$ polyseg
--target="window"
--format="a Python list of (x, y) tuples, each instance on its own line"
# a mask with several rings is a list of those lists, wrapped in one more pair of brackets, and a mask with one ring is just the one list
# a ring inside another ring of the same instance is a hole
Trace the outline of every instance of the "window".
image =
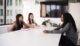
[(4, 20), (3, 22), (3, 19), (0, 19), (0, 24), (3, 24)]
[(19, 6), (21, 6), (22, 2), (22, 0), (19, 0)]
[(12, 0), (10, 0), (10, 7), (12, 4)]
[[(0, 6), (0, 25), (1, 25), (11, 24), (16, 18), (15, 19), (16, 15), (17, 14), (22, 13), (22, 9), (20, 9), (21, 6), (20, 5), (22, 4), (22, 0), (5, 0), (0, 0), (0, 5), (1, 5), (3, 6)], [(19, 5), (18, 6), (17, 8), (15, 4)], [(16, 1), (16, 3), (15, 3), (14, 4), (13, 6), (13, 1), (14, 3)], [(6, 3), (7, 4), (5, 4), (5, 3)], [(15, 7), (16, 7), (16, 8), (15, 9)], [(13, 21), (13, 19), (14, 19), (14, 20)], [(4, 5), (3, 5), (3, 4), (4, 4)]]
[(21, 6), (22, 2), (22, 0), (15, 0), (16, 4), (15, 2), (16, 6)]
[(3, 9), (0, 9), (0, 16), (3, 16)]
[(7, 0), (7, 6), (12, 6), (12, 0)]
[(7, 7), (9, 4), (9, 0), (7, 0)]
[[(45, 4), (41, 4), (41, 17), (45, 17), (46, 16), (46, 5)], [(48, 7), (49, 8), (49, 7)], [(48, 9), (49, 10), (49, 9)]]
[(6, 16), (9, 16), (9, 10), (7, 10)]
[(12, 16), (12, 10), (10, 10), (10, 16)]
[(69, 5), (64, 3), (60, 2), (62, 3), (58, 2), (41, 2), (40, 6), (41, 5), (40, 13), (42, 14), (39, 16), (44, 17), (51, 17), (56, 18), (61, 16), (61, 13), (65, 12), (69, 12), (65, 10), (67, 9), (64, 7)]
[(3, 19), (1, 19), (1, 22), (3, 22)]
[(10, 10), (8, 9), (6, 13), (7, 16), (12, 16), (12, 10)]
[(15, 5), (18, 6), (18, 0), (15, 0)]
[(3, 0), (0, 0), (0, 5), (3, 5)]
[(12, 10), (11, 9), (7, 9), (6, 17), (7, 15), (6, 20), (6, 24), (11, 24), (12, 22)]
[(6, 24), (9, 24), (9, 19), (6, 19)]
[(12, 19), (8, 18), (5, 20), (7, 21), (6, 24), (11, 24), (12, 23)]
[[(51, 4), (53, 5), (48, 5), (48, 7), (46, 7), (50, 10), (49, 11), (47, 10), (48, 11), (47, 16), (48, 17), (60, 17), (62, 10), (61, 12), (61, 8), (60, 5), (59, 5)], [(48, 8), (49, 7), (51, 8)]]

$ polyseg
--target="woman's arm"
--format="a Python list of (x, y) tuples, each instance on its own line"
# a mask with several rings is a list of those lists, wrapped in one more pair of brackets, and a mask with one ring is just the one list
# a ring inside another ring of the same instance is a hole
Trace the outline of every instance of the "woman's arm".
[(28, 23), (27, 25), (24, 21), (23, 23), (25, 27), (25, 28), (29, 28), (30, 27)]
[(55, 33), (62, 33), (67, 31), (67, 29), (68, 31), (70, 27), (70, 23), (67, 23), (64, 27), (57, 30), (53, 30), (51, 31), (46, 30), (43, 32), (48, 33), (48, 32)]
[(62, 28), (58, 30), (62, 33), (68, 31), (70, 27), (70, 23), (68, 23)]
[(13, 30), (16, 25), (15, 21), (13, 24), (8, 27), (8, 32), (14, 31)]
[(64, 27), (59, 29), (60, 30), (54, 30), (51, 32), (56, 33), (62, 33), (68, 31), (70, 27), (70, 23), (67, 23)]
[(37, 25), (38, 27), (38, 24), (34, 21), (33, 25), (34, 23), (36, 27)]

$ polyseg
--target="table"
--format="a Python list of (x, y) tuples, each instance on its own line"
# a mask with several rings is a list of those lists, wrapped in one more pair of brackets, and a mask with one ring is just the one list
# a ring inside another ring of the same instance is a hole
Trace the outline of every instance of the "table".
[(12, 32), (4, 33), (5, 34), (0, 34), (0, 46), (58, 46), (60, 40), (61, 34), (58, 34), (54, 33), (52, 34), (48, 33), (50, 34), (46, 33), (43, 33), (44, 28), (45, 29), (49, 29), (47, 30), (52, 29), (55, 27), (51, 28), (47, 27), (37, 27), (39, 28), (34, 28), (24, 29)]

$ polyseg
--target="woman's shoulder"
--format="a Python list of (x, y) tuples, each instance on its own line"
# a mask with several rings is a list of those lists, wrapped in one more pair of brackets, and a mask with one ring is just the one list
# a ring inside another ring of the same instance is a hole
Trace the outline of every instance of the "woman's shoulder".
[(68, 22), (67, 25), (72, 25), (72, 23)]
[(13, 21), (13, 23), (16, 23), (16, 21)]
[(12, 25), (16, 25), (16, 21), (15, 20), (12, 24)]
[(69, 22), (65, 25), (71, 28), (73, 27), (72, 23)]

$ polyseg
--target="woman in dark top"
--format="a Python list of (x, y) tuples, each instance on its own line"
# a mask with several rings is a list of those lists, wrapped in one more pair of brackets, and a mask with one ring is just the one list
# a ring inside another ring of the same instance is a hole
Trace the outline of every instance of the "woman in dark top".
[[(50, 32), (61, 33), (62, 33), (61, 39), (59, 45), (62, 46), (76, 46), (78, 37), (77, 34), (77, 30), (75, 22), (71, 14), (69, 13), (63, 13), (61, 16), (61, 21), (64, 23), (59, 27), (57, 28), (53, 31)], [(46, 33), (50, 31), (46, 30), (44, 32)], [(64, 36), (64, 34), (65, 34), (65, 35)]]
[(37, 25), (34, 20), (34, 18), (33, 13), (29, 13), (28, 18), (28, 23), (31, 28), (38, 26)]
[(24, 27), (23, 26), (23, 25), (27, 27), (28, 28), (30, 26), (23, 21), (23, 17), (22, 14), (17, 14), (16, 17), (16, 21), (10, 26), (9, 31), (14, 31), (19, 30)]

